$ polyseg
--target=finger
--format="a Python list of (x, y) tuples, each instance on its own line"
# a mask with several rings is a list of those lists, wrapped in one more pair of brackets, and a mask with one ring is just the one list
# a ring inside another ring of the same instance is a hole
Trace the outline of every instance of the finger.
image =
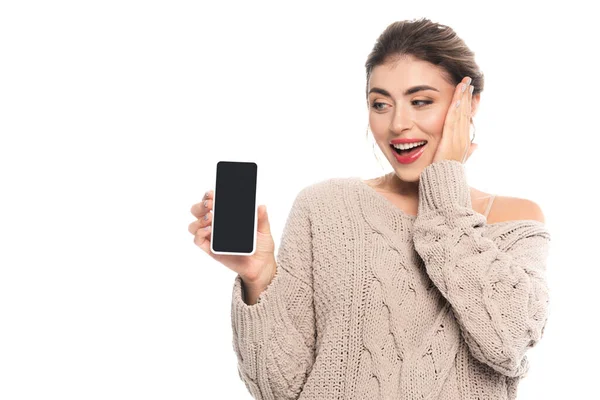
[(472, 112), (472, 102), (474, 87), (473, 85), (469, 85), (469, 89), (467, 90), (468, 94), (467, 98), (468, 106), (466, 110), (466, 116), (469, 120), (470, 119)]
[(191, 234), (195, 234), (199, 230), (197, 229), (202, 229), (210, 225), (212, 225), (212, 213), (208, 212), (204, 216), (193, 222), (189, 224), (188, 229), (188, 230)]
[(471, 99), (472, 95), (471, 87), (472, 89), (474, 87), (468, 83), (470, 82), (467, 80), (462, 84), (466, 85), (461, 89), (461, 97), (460, 102), (459, 111), (462, 116), (470, 117)]
[(189, 224), (188, 228), (188, 232), (190, 232), (194, 236), (200, 227), (200, 220), (197, 220)]
[(465, 157), (469, 149), (470, 140), (469, 135), (469, 128), (471, 104), (472, 90), (471, 92), (472, 85), (469, 85), (472, 81), (468, 76), (462, 84), (464, 85), (461, 89), (462, 96), (461, 105), (458, 110), (457, 127), (458, 133), (455, 138), (457, 146), (464, 149)]
[[(214, 196), (214, 190), (210, 190), (206, 191), (203, 197), (201, 202), (198, 203), (193, 205), (190, 211), (193, 214), (199, 210), (202, 211), (202, 203), (206, 200), (212, 200)], [(194, 216), (198, 217), (198, 214)]]
[(456, 102), (456, 106), (453, 114), (453, 118), (450, 132), (454, 132), (449, 139), (449, 143), (451, 143), (451, 147), (455, 149), (461, 150), (462, 157), (460, 158), (461, 162), (464, 162), (467, 150), (462, 137), (464, 121), (464, 108), (467, 103), (466, 98), (466, 92), (468, 94), (469, 78), (465, 77), (458, 86), (459, 98)]
[(210, 249), (210, 238), (212, 230), (210, 229), (203, 229), (203, 228), (198, 230), (194, 236), (194, 244), (199, 247), (209, 255), (214, 256)]
[(212, 229), (204, 230), (206, 229), (200, 229), (194, 238), (194, 243), (215, 260), (219, 262), (223, 263), (235, 256), (218, 254), (213, 253), (210, 248), (211, 246), (211, 241)]
[(199, 219), (201, 218), (212, 209), (213, 204), (213, 200), (211, 199), (206, 199), (199, 203), (193, 205), (190, 211), (195, 217)]
[(470, 134), (470, 123), (472, 112), (472, 94), (474, 89), (474, 85), (469, 85), (467, 90), (465, 92), (465, 97), (466, 95), (464, 110), (462, 117), (463, 128), (462, 132), (464, 132), (464, 137), (461, 138), (461, 144), (464, 139), (465, 146), (469, 152), (470, 150), (470, 145), (471, 141)]
[(456, 90), (456, 95), (455, 104), (456, 108), (460, 107), (460, 105), (465, 103), (465, 98), (469, 95), (468, 90), (471, 79), (467, 76), (457, 85)]

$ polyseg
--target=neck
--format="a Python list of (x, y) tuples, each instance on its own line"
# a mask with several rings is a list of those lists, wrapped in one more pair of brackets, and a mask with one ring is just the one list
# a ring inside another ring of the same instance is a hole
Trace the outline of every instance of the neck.
[(418, 200), (419, 196), (418, 192), (419, 188), (419, 181), (414, 182), (410, 182), (402, 181), (396, 174), (392, 172), (392, 173), (385, 175), (383, 183), (384, 190), (400, 195), (404, 197), (411, 198)]

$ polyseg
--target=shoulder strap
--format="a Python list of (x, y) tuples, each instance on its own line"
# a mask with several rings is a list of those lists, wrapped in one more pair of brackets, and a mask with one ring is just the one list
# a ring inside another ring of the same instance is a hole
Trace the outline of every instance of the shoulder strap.
[(491, 209), (492, 205), (493, 202), (496, 196), (495, 194), (493, 195), (492, 195), (489, 201), (485, 212), (484, 215), (485, 216), (487, 217)]

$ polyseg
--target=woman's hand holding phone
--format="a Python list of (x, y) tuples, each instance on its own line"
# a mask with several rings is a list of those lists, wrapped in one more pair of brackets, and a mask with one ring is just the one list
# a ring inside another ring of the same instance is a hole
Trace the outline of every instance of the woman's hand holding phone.
[(274, 241), (270, 229), (266, 207), (262, 205), (258, 207), (256, 249), (255, 253), (250, 256), (246, 256), (215, 254), (211, 251), (212, 213), (214, 190), (209, 190), (204, 197), (203, 201), (192, 206), (191, 213), (198, 219), (189, 225), (188, 231), (194, 235), (194, 243), (210, 256), (217, 261), (239, 274), (243, 281), (248, 304), (254, 304), (259, 295), (270, 283), (276, 272), (276, 262), (274, 252)]

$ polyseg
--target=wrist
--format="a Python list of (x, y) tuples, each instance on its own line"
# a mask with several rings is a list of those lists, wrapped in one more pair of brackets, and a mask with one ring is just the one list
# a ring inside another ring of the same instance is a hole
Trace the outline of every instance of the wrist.
[(254, 280), (245, 281), (242, 277), (242, 296), (245, 303), (249, 305), (253, 305), (258, 303), (260, 295), (267, 289), (271, 283), (275, 275), (276, 269), (276, 265), (274, 264), (268, 266), (264, 268), (264, 278), (258, 278)]
[(241, 276), (242, 280), (247, 287), (254, 288), (265, 288), (269, 285), (276, 273), (277, 265), (274, 259), (268, 262), (260, 271), (256, 276), (251, 277), (247, 277)]

